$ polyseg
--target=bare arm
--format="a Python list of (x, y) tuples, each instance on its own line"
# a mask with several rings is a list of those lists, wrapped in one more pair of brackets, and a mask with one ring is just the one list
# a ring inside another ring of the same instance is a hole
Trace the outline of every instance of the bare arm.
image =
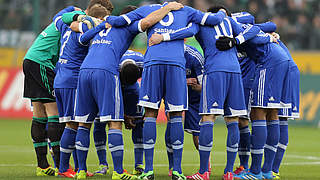
[(174, 10), (178, 10), (184, 7), (183, 6), (183, 5), (179, 3), (175, 2), (171, 2), (167, 4), (169, 5), (163, 7), (158, 10), (151, 13), (146, 17), (141, 20), (141, 30), (144, 31), (155, 24), (162, 20), (169, 12)]

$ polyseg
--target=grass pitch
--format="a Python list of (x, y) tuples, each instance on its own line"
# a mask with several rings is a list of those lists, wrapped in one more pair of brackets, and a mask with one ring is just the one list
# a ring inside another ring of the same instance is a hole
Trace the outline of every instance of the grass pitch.
[[(32, 143), (30, 132), (31, 121), (21, 120), (0, 120), (0, 179), (55, 179), (55, 177), (49, 177), (41, 178), (35, 176), (36, 162), (35, 154)], [(296, 127), (294, 126), (289, 128), (289, 143), (280, 172), (281, 174), (281, 179), (285, 179), (289, 180), (296, 179), (300, 180), (315, 179), (320, 179), (320, 129), (309, 127)], [(226, 126), (222, 123), (216, 123), (214, 129), (214, 146), (212, 152), (212, 156), (213, 174), (211, 179), (221, 179), (226, 159), (225, 147), (226, 135)], [(158, 124), (157, 141), (155, 148), (154, 166), (155, 178), (160, 180), (171, 179), (167, 176), (168, 170), (166, 151), (164, 141), (164, 134), (166, 125)], [(199, 167), (199, 158), (198, 153), (194, 148), (191, 135), (186, 133), (184, 146), (182, 167), (184, 175), (190, 175), (196, 172)], [(133, 145), (131, 138), (131, 132), (128, 130), (124, 130), (125, 151), (124, 164), (124, 168), (132, 172), (134, 162)], [(98, 166), (98, 159), (94, 148), (93, 141), (91, 141), (91, 147), (89, 153), (87, 162), (89, 171), (93, 172)], [(93, 177), (89, 179), (111, 179), (111, 175), (101, 177)], [(108, 152), (107, 160), (112, 169), (112, 161), (110, 153)], [(234, 165), (238, 165), (238, 159)]]

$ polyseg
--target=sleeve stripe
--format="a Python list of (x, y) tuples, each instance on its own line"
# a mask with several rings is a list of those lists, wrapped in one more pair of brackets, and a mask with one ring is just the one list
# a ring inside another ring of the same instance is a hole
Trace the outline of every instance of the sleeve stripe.
[(207, 18), (209, 15), (209, 13), (205, 13), (205, 14), (202, 19), (200, 24), (203, 25), (205, 25), (205, 23), (207, 19)]
[(204, 64), (204, 59), (200, 53), (187, 46), (186, 46), (185, 50), (192, 56), (194, 57), (198, 60), (202, 67)]
[(125, 15), (120, 15), (127, 21), (128, 25), (131, 24), (131, 20)]
[(78, 41), (82, 46), (88, 46), (88, 44), (84, 44), (81, 42), (81, 38), (82, 34), (80, 34)]
[(245, 39), (243, 35), (241, 34), (239, 35), (235, 38), (239, 40), (239, 44), (243, 44), (241, 43), (245, 42)]
[(57, 25), (57, 21), (61, 19), (63, 17), (61, 16), (60, 16), (56, 18), (54, 22), (56, 30), (58, 31)]
[(145, 31), (142, 30), (141, 23), (142, 20), (141, 19), (138, 23), (138, 29), (140, 33), (141, 31), (141, 33)]
[(79, 29), (80, 33), (84, 33), (82, 27), (83, 23), (81, 21), (79, 24)]

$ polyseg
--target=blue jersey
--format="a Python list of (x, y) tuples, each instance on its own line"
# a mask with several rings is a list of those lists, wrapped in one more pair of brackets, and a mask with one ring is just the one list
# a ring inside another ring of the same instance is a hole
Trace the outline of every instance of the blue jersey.
[(61, 15), (54, 17), (55, 26), (60, 33), (61, 31), (61, 36), (60, 41), (61, 45), (60, 52), (60, 58), (56, 65), (56, 74), (54, 82), (54, 88), (77, 88), (78, 77), (81, 65), (88, 52), (89, 44), (88, 46), (89, 41), (82, 41), (81, 37), (83, 33), (77, 33), (72, 31), (69, 26), (68, 26), (62, 22)]
[(124, 53), (120, 61), (120, 67), (124, 61), (127, 60), (133, 60), (135, 63), (139, 68), (143, 68), (144, 61), (144, 57), (142, 53), (133, 51), (131, 50), (127, 50), (125, 54)]
[[(204, 13), (187, 6), (186, 6), (180, 10), (169, 12), (161, 21), (147, 30), (148, 39), (155, 33), (165, 33), (169, 34), (180, 30), (184, 28), (191, 22), (202, 24), (215, 25), (220, 23), (225, 16), (224, 12), (219, 12), (216, 14)], [(185, 69), (184, 46), (184, 41), (181, 39), (173, 41), (167, 42), (163, 42), (159, 44), (150, 47), (148, 46), (145, 56), (145, 66), (148, 66), (156, 64), (162, 64), (177, 65)], [(114, 26), (128, 24), (134, 20), (143, 18), (166, 5), (166, 3), (162, 5), (158, 4), (154, 5), (149, 5), (138, 8), (138, 9), (120, 17), (115, 20), (111, 18), (108, 18), (110, 24)], [(119, 22), (124, 22), (122, 24)]]
[(252, 26), (245, 30), (242, 29), (240, 25), (235, 22), (232, 18), (228, 17), (223, 20), (222, 24), (212, 27), (206, 26), (200, 26), (198, 34), (197, 33), (196, 38), (204, 51), (205, 61), (205, 72), (208, 73), (218, 71), (238, 73), (241, 73), (240, 68), (238, 61), (237, 54), (237, 50), (235, 47), (230, 49), (226, 51), (219, 51), (216, 47), (216, 41), (219, 37), (224, 36), (232, 37), (236, 36), (237, 43), (240, 44), (247, 40), (253, 38), (260, 30), (257, 26)]
[[(185, 45), (185, 50), (186, 68), (186, 78), (195, 78), (197, 79), (199, 84), (203, 83), (202, 82), (203, 73), (203, 69), (204, 59), (200, 52), (195, 48), (191, 46), (187, 45)], [(200, 92), (194, 91), (189, 85), (188, 87), (188, 100), (189, 104), (196, 104), (200, 103)]]
[(286, 53), (288, 56), (290, 60), (289, 61), (289, 67), (297, 67), (297, 66), (292, 57), (289, 51), (289, 50), (284, 43), (280, 40), (278, 40), (278, 42), (279, 44)]
[(251, 25), (255, 24), (255, 20), (254, 15), (253, 17), (250, 13), (246, 12), (240, 12), (236, 13), (232, 13), (231, 16), (236, 22), (238, 22), (246, 24), (253, 24)]
[[(94, 37), (88, 53), (80, 69), (101, 69), (106, 70), (114, 74), (119, 75), (119, 68), (120, 60), (122, 56), (127, 50), (132, 42), (134, 38), (139, 32), (140, 23), (137, 21), (128, 26), (120, 28), (113, 27), (108, 29), (104, 29), (98, 32)], [(85, 37), (89, 32), (89, 31), (84, 34)]]
[(262, 65), (265, 67), (271, 67), (281, 63), (290, 59), (286, 53), (281, 47), (279, 44), (270, 42), (270, 36), (262, 31), (260, 31), (258, 35), (254, 38), (245, 43), (244, 44), (243, 46), (248, 56), (253, 60), (254, 60), (257, 65)]

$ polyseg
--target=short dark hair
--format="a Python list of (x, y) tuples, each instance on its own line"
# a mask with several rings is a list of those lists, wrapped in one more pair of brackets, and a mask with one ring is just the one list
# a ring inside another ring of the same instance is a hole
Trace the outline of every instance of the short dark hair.
[(120, 15), (125, 14), (129, 12), (133, 11), (139, 7), (135, 6), (129, 5), (125, 7), (124, 7), (120, 13)]
[(134, 63), (128, 62), (123, 64), (120, 70), (120, 79), (122, 84), (125, 85), (132, 85), (137, 82), (137, 81), (141, 76), (141, 72), (139, 67)]
[(111, 14), (114, 8), (113, 5), (110, 0), (90, 0), (89, 4), (88, 5), (88, 11), (93, 5), (98, 4), (99, 4), (107, 9), (110, 13)]
[(224, 6), (220, 4), (216, 4), (218, 5), (214, 5), (210, 7), (207, 11), (207, 12), (216, 13), (221, 9), (222, 9), (226, 10), (227, 14), (227, 15), (231, 17), (231, 14), (228, 9)]

